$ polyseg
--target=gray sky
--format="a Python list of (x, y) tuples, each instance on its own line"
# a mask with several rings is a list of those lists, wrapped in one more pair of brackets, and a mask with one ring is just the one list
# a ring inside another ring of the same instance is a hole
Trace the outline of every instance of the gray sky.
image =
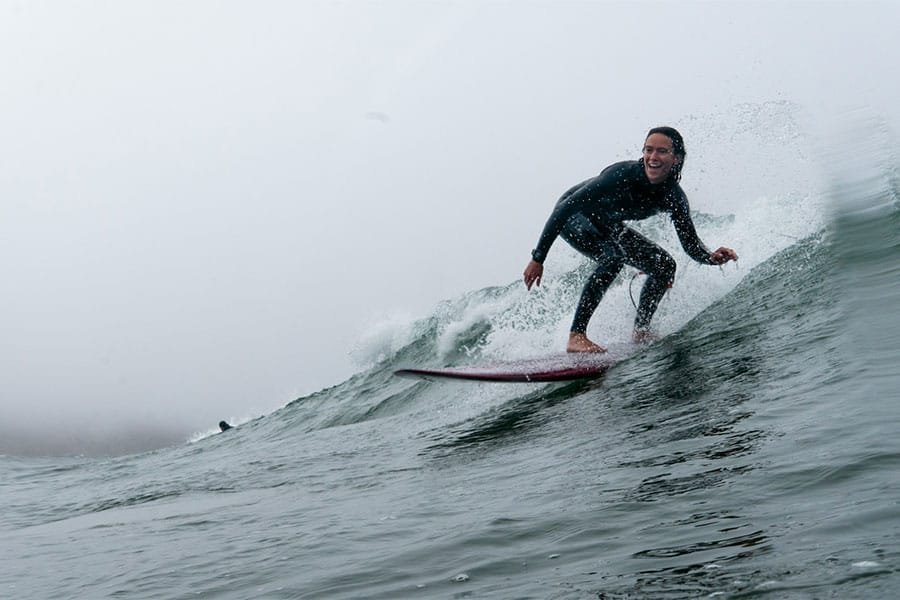
[[(896, 34), (899, 4), (816, 2), (779, 3), (400, 2), (43, 2), (0, 2), (0, 269), (4, 283), (0, 303), (0, 421), (6, 430), (47, 435), (64, 427), (94, 431), (101, 437), (142, 424), (178, 435), (212, 426), (221, 418), (263, 414), (303, 394), (337, 383), (358, 369), (349, 355), (370, 328), (394, 314), (425, 316), (437, 302), (483, 286), (507, 283), (517, 278), (558, 193), (615, 160), (636, 157), (646, 128), (664, 123), (689, 130), (693, 119), (725, 118), (735, 104), (789, 101), (802, 105), (821, 134), (850, 106), (871, 106), (896, 125), (900, 62)], [(719, 213), (714, 189), (693, 208)], [(723, 168), (741, 169), (740, 154), (715, 161)]]

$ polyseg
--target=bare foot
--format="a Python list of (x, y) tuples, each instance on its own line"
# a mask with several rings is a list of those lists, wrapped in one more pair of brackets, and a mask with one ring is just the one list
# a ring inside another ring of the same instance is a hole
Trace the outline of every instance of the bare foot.
[(607, 351), (607, 349), (589, 340), (585, 334), (579, 333), (570, 333), (566, 351), (570, 353), (602, 353)]
[(659, 335), (649, 330), (645, 329), (635, 329), (632, 338), (634, 343), (639, 344), (648, 344), (656, 341), (661, 338)]

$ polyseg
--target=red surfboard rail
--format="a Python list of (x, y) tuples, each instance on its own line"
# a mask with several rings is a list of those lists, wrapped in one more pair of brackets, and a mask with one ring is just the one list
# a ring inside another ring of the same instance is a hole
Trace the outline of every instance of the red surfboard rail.
[(606, 372), (615, 362), (609, 355), (564, 355), (544, 358), (528, 359), (518, 361), (500, 362), (484, 365), (474, 365), (426, 369), (422, 368), (411, 368), (395, 370), (395, 376), (429, 379), (438, 378), (495, 382), (548, 382), (569, 381), (596, 377)]

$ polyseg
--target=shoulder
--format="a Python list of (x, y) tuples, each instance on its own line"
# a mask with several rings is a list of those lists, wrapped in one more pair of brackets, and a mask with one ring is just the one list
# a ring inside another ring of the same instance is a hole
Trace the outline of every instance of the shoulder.
[(598, 178), (622, 181), (639, 181), (644, 172), (639, 161), (630, 160), (614, 163), (602, 170)]
[(595, 177), (588, 182), (591, 189), (598, 191), (611, 192), (615, 190), (630, 189), (637, 185), (641, 185), (643, 174), (643, 169), (638, 161), (622, 161), (610, 165), (605, 168)]
[(638, 161), (624, 161), (612, 164), (605, 168), (597, 175), (569, 189), (560, 200), (560, 203), (570, 198), (576, 198), (582, 201), (594, 199), (610, 194), (616, 193), (640, 184), (643, 171)]

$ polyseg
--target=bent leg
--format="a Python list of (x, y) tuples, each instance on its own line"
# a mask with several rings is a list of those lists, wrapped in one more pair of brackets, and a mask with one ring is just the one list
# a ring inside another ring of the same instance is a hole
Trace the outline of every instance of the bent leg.
[(614, 239), (611, 231), (601, 231), (588, 219), (582, 215), (575, 215), (567, 224), (560, 234), (563, 239), (581, 253), (596, 261), (598, 265), (586, 283), (577, 306), (570, 331), (574, 334), (586, 334), (588, 323), (606, 291), (625, 264), (622, 250)]
[(625, 228), (619, 239), (622, 248), (625, 254), (624, 262), (641, 270), (648, 276), (641, 293), (634, 325), (635, 331), (643, 331), (647, 329), (658, 306), (667, 289), (673, 284), (676, 267), (674, 259), (663, 249), (642, 235), (629, 228)]
[(588, 279), (584, 287), (577, 306), (570, 331), (576, 333), (586, 333), (587, 327), (590, 320), (606, 291), (620, 271), (624, 264), (620, 259), (606, 259), (599, 262), (598, 266)]

